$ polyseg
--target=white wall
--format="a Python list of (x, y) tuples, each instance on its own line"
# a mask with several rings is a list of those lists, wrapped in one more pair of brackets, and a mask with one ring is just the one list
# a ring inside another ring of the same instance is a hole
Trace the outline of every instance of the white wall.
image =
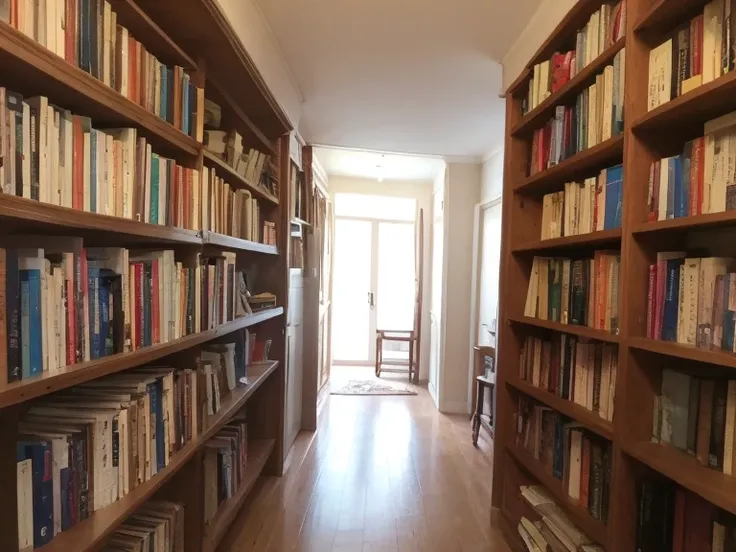
[(473, 258), (474, 209), (480, 198), (482, 169), (480, 163), (449, 163), (447, 167), (447, 179), (445, 188), (444, 227), (445, 238), (442, 322), (443, 329), (442, 362), (440, 370), (439, 410), (448, 413), (470, 413), (470, 403), (468, 392), (470, 382), (468, 369), (470, 356), (469, 337), (471, 330), (471, 296), (470, 289), (472, 280)]
[(301, 117), (303, 100), (301, 93), (276, 39), (255, 0), (217, 0), (223, 11), (245, 47), (275, 98), (285, 111), (293, 126), (297, 129)]
[(483, 203), (499, 198), (502, 194), (503, 189), (504, 149), (499, 149), (486, 158), (482, 166), (482, 174), (481, 195), (480, 202)]
[(542, 43), (551, 33), (557, 25), (572, 7), (576, 4), (578, 0), (543, 0), (538, 9), (507, 54), (501, 60), (503, 67), (503, 89), (506, 90), (516, 79)]
[(419, 207), (424, 210), (423, 218), (424, 222), (424, 265), (423, 269), (422, 322), (420, 357), (420, 380), (427, 380), (429, 374), (430, 328), (429, 310), (431, 298), (431, 261), (432, 257), (431, 248), (431, 207), (433, 185), (433, 181), (415, 181), (385, 180), (381, 182), (370, 179), (329, 175), (329, 191), (334, 203), (334, 194), (339, 193), (350, 193), (369, 194), (396, 197), (406, 197), (416, 199)]

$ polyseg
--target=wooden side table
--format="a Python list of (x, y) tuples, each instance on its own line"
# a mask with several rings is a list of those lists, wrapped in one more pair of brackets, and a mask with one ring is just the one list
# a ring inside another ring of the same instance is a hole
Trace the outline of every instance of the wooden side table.
[[(476, 405), (472, 423), (472, 439), (473, 445), (477, 446), (480, 428), (482, 427), (489, 432), (490, 437), (493, 438), (495, 433), (493, 426), (494, 422), (493, 417), (493, 392), (496, 381), (496, 374), (494, 372), (487, 377), (482, 375), (476, 377), (477, 390), (476, 397)], [(491, 397), (491, 412), (487, 415), (483, 413), (485, 389), (489, 389)]]

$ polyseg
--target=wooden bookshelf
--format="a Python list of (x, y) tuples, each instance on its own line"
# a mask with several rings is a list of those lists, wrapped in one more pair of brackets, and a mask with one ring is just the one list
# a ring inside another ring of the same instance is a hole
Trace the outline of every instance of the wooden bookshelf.
[[(185, 505), (185, 536), (187, 552), (210, 552), (227, 532), (260, 475), (282, 476), (289, 451), (285, 446), (284, 431), (287, 350), (286, 333), (289, 276), (288, 255), (290, 223), (289, 198), (290, 123), (216, 0), (109, 0), (120, 24), (163, 64), (182, 66), (196, 86), (226, 101), (228, 116), (236, 119), (234, 126), (244, 130), (244, 145), (272, 155), (271, 164), (278, 186), (277, 197), (242, 177), (193, 138), (6, 23), (0, 21), (0, 86), (25, 96), (47, 96), (49, 104), (91, 119), (94, 129), (130, 127), (147, 140), (155, 153), (175, 160), (180, 166), (200, 172), (207, 165), (233, 187), (250, 190), (267, 220), (276, 223), (277, 245), (268, 245), (207, 231), (195, 231), (86, 212), (1, 193), (0, 198), (0, 247), (23, 247), (23, 234), (82, 238), (83, 247), (122, 247), (131, 250), (174, 250), (178, 259), (195, 259), (201, 254), (218, 256), (224, 251), (234, 252), (236, 269), (253, 268), (256, 290), (275, 293), (280, 306), (233, 320), (218, 327), (126, 353), (121, 353), (65, 367), (55, 372), (0, 385), (0, 465), (5, 475), (0, 482), (4, 520), (0, 525), (0, 550), (18, 550), (16, 447), (19, 422), (31, 404), (58, 391), (156, 362), (177, 368), (198, 366), (202, 347), (231, 339), (234, 333), (249, 328), (262, 340), (271, 340), (270, 360), (248, 366), (248, 383), (224, 397), (220, 411), (206, 421), (202, 432), (172, 456), (167, 467), (120, 499), (58, 535), (39, 550), (93, 552), (102, 548), (115, 529), (151, 498), (173, 500)], [(204, 445), (243, 408), (247, 410), (250, 454), (247, 476), (236, 497), (226, 503), (212, 524), (205, 528), (202, 502)], [(0, 381), (7, 381), (6, 321), (3, 301), (0, 317)], [(0, 297), (6, 297), (4, 265), (0, 279)]]
[[(527, 177), (533, 131), (543, 126), (556, 105), (569, 105), (574, 93), (562, 89), (529, 114), (522, 116), (522, 104), (535, 63), (549, 58), (552, 52), (575, 48), (575, 32), (603, 2), (581, 0), (573, 7), (507, 91), (506, 128), (499, 329), (497, 353), (498, 365), (496, 447), (509, 453), (495, 456), (493, 502), (508, 542), (517, 545), (516, 527), (520, 510), (516, 508), (516, 483), (527, 484), (531, 479), (518, 476), (519, 469), (546, 488), (587, 535), (602, 544), (608, 552), (628, 552), (637, 548), (638, 482), (645, 476), (663, 476), (720, 508), (736, 514), (736, 478), (702, 466), (694, 457), (669, 445), (651, 442), (654, 395), (659, 394), (663, 369), (728, 377), (736, 367), (736, 354), (715, 348), (707, 349), (646, 338), (648, 271), (658, 252), (682, 249), (699, 252), (695, 256), (733, 256), (733, 236), (736, 229), (736, 210), (649, 222), (647, 200), (651, 162), (681, 152), (686, 142), (702, 135), (705, 122), (736, 110), (736, 71), (731, 71), (650, 111), (648, 107), (648, 76), (650, 52), (703, 10), (706, 0), (627, 0), (624, 130), (622, 134), (582, 152), (545, 171)], [(590, 520), (587, 510), (570, 503), (560, 482), (553, 478), (530, 453), (515, 447), (517, 400), (525, 395), (576, 421), (613, 444), (608, 526)], [(533, 255), (582, 257), (602, 248), (621, 250), (618, 296), (619, 335), (613, 335), (588, 328), (540, 320), (519, 315), (524, 311)], [(545, 332), (565, 333), (616, 344), (618, 360), (613, 424), (599, 418), (596, 414), (519, 379), (518, 359), (526, 337)], [(623, 163), (622, 229), (541, 241), (542, 195), (563, 189), (564, 183), (596, 175), (599, 170), (618, 163)]]

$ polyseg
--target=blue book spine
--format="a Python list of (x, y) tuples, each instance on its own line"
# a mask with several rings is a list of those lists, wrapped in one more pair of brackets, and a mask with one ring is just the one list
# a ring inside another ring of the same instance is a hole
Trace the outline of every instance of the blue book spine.
[(90, 136), (90, 212), (97, 213), (97, 166), (97, 140), (98, 138), (96, 130), (92, 129)]
[(557, 416), (557, 420), (555, 426), (555, 436), (553, 454), (553, 476), (559, 480), (563, 479), (564, 466), (563, 441), (564, 425), (561, 416)]
[(54, 534), (53, 489), (52, 453), (50, 444), (46, 441), (20, 442), (17, 447), (17, 455), (19, 460), (31, 459), (32, 465), (33, 526), (34, 540), (34, 550), (52, 541)]
[(108, 281), (102, 278), (98, 278), (98, 295), (100, 327), (99, 348), (98, 356), (103, 357), (108, 355), (107, 348), (107, 339), (109, 331), (110, 316), (109, 301), (109, 292)]
[(674, 207), (674, 211), (673, 215), (675, 219), (686, 215), (685, 202), (683, 186), (682, 156), (677, 156), (673, 159), (674, 181), (674, 194), (675, 198)]
[(165, 445), (164, 420), (163, 387), (163, 379), (158, 379), (155, 383), (156, 402), (157, 406), (156, 421), (157, 426), (156, 428), (157, 440), (156, 444), (157, 450), (157, 461), (158, 471), (162, 470), (166, 467), (165, 456)]
[(157, 432), (159, 426), (158, 419), (160, 412), (155, 382), (147, 385), (147, 389), (149, 397), (150, 407), (150, 437), (152, 457), (151, 460), (151, 468), (152, 474), (157, 473), (159, 464), (158, 459), (158, 445), (159, 435)]
[(151, 224), (159, 224), (159, 219), (158, 215), (159, 211), (159, 189), (160, 181), (159, 170), (160, 166), (159, 157), (157, 154), (152, 154), (151, 163), (151, 182), (150, 184), (151, 188), (150, 199), (151, 203), (150, 208), (150, 220)]
[(674, 218), (675, 191), (676, 183), (675, 166), (674, 157), (667, 160), (668, 181), (667, 196), (667, 205), (666, 218), (669, 219)]
[(90, 351), (90, 358), (95, 359), (99, 358), (100, 346), (100, 318), (99, 295), (99, 268), (88, 268), (88, 281), (89, 325)]
[(160, 81), (161, 81), (160, 85), (161, 89), (160, 98), (160, 117), (166, 120), (168, 111), (167, 108), (167, 70), (166, 66), (162, 64), (160, 68)]
[(31, 374), (30, 347), (30, 283), (26, 278), (25, 282), (21, 274), (20, 288), (21, 306), (21, 315), (20, 319), (21, 327), (21, 367), (22, 379), (30, 378)]
[(623, 172), (623, 168), (621, 164), (607, 169), (606, 174), (606, 191), (604, 215), (604, 229), (614, 229), (621, 226), (621, 195)]
[(691, 175), (690, 177), (691, 169), (691, 154), (682, 155), (681, 170), (682, 188), (681, 192), (682, 196), (681, 216), (688, 216), (690, 212), (690, 187)]
[(72, 471), (69, 467), (60, 469), (60, 482), (61, 504), (61, 528), (63, 532), (71, 527), (71, 506), (70, 501), (71, 497)]
[(41, 286), (40, 270), (34, 269), (30, 270), (21, 270), (21, 288), (23, 291), (23, 282), (27, 280), (28, 286), (28, 336), (29, 358), (29, 376), (40, 375), (43, 371), (42, 338)]
[(78, 26), (79, 38), (79, 65), (81, 69), (87, 72), (91, 72), (91, 40), (90, 33), (91, 29), (90, 24), (90, 0), (79, 0), (78, 8), (79, 8)]
[(722, 349), (733, 352), (734, 350), (734, 331), (736, 328), (736, 312), (732, 310), (729, 310), (729, 301), (730, 295), (729, 293), (732, 276), (728, 276), (724, 277), (724, 305), (723, 326)]
[(680, 267), (684, 263), (683, 259), (667, 260), (665, 299), (663, 309), (662, 340), (667, 341), (677, 341), (677, 330), (680, 276)]
[(171, 124), (173, 124), (174, 118), (174, 111), (173, 92), (175, 84), (173, 81), (173, 69), (167, 67), (166, 69), (167, 79), (166, 77), (167, 85), (167, 105), (166, 120)]

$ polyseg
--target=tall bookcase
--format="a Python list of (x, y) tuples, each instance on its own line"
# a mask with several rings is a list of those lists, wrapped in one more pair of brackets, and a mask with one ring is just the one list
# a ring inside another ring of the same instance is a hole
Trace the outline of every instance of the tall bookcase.
[[(525, 550), (516, 528), (521, 516), (537, 517), (520, 495), (519, 485), (541, 484), (579, 527), (609, 552), (635, 550), (638, 520), (637, 482), (646, 477), (665, 477), (722, 509), (736, 514), (736, 479), (703, 466), (692, 456), (664, 444), (651, 442), (654, 396), (659, 395), (663, 368), (693, 373), (703, 372), (729, 377), (736, 364), (736, 355), (716, 349), (702, 349), (647, 338), (648, 278), (658, 252), (691, 249), (708, 256), (733, 256), (734, 210), (651, 222), (646, 217), (651, 162), (682, 152), (684, 143), (702, 135), (705, 122), (736, 109), (736, 72), (732, 71), (648, 111), (648, 69), (650, 52), (703, 10), (704, 0), (627, 0), (626, 34), (551, 96), (523, 115), (521, 106), (536, 63), (550, 59), (553, 52), (575, 49), (576, 33), (601, 6), (601, 0), (579, 0), (545, 41), (506, 93), (506, 120), (500, 320), (498, 354), (499, 375), (493, 489), (493, 520), (499, 524), (513, 549)], [(607, 524), (597, 520), (567, 496), (567, 491), (533, 455), (515, 446), (517, 401), (523, 395), (557, 411), (612, 445), (609, 514)], [(523, 316), (534, 257), (585, 257), (597, 250), (619, 250), (621, 257), (619, 288), (619, 334)], [(584, 340), (614, 344), (618, 349), (618, 370), (615, 391), (615, 414), (612, 422), (554, 394), (519, 380), (519, 359), (526, 336), (557, 336), (562, 332)], [(556, 105), (574, 105), (576, 95), (592, 84), (621, 48), (626, 49), (624, 133), (572, 156), (552, 168), (527, 176), (533, 133), (554, 116)], [(562, 190), (564, 183), (596, 176), (604, 168), (623, 163), (623, 208), (621, 228), (541, 241), (543, 194)]]
[[(271, 246), (210, 231), (197, 231), (93, 213), (0, 193), (0, 240), (22, 248), (24, 235), (81, 237), (84, 247), (111, 247), (172, 249), (183, 255), (230, 252), (236, 255), (236, 267), (256, 274), (250, 292), (274, 292), (278, 306), (221, 324), (217, 327), (158, 344), (61, 368), (56, 375), (47, 373), (8, 384), (5, 265), (0, 272), (0, 432), (1, 497), (0, 550), (18, 551), (16, 452), (20, 420), (35, 402), (61, 390), (152, 363), (180, 368), (196, 366), (201, 348), (247, 327), (271, 342), (269, 360), (249, 366), (249, 386), (238, 386), (224, 400), (218, 413), (204, 420), (202, 431), (173, 455), (167, 466), (123, 497), (62, 532), (39, 550), (89, 552), (100, 549), (108, 538), (130, 515), (151, 499), (176, 500), (185, 506), (185, 552), (215, 552), (260, 475), (282, 475), (288, 450), (284, 450), (286, 315), (288, 308), (290, 205), (288, 180), (291, 125), (215, 0), (110, 0), (118, 21), (163, 63), (184, 67), (197, 87), (222, 106), (224, 121), (242, 135), (246, 152), (250, 147), (272, 156), (272, 168), (279, 182), (276, 196), (232, 169), (195, 139), (9, 25), (0, 20), (0, 65), (5, 76), (0, 85), (25, 95), (46, 95), (48, 102), (92, 119), (95, 128), (132, 127), (152, 145), (154, 151), (201, 173), (206, 166), (233, 189), (248, 190), (260, 206), (262, 219), (276, 223), (277, 244)], [(248, 412), (249, 465), (235, 494), (220, 505), (215, 517), (204, 523), (204, 451), (206, 443), (243, 409)]]

